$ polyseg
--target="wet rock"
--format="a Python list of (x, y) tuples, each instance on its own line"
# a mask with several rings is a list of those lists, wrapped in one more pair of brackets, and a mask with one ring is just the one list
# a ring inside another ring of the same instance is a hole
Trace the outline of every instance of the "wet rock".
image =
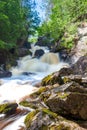
[(68, 116), (72, 118), (73, 116), (76, 120), (77, 119), (87, 120), (87, 94), (79, 93), (75, 93), (71, 92), (67, 93), (63, 92), (65, 93), (60, 93), (57, 95), (53, 97), (53, 96), (48, 99), (46, 103), (49, 107), (51, 110), (51, 111), (56, 112), (62, 115)]
[(35, 58), (39, 58), (44, 54), (44, 50), (42, 49), (38, 49), (40, 50), (36, 50), (34, 56)]
[(31, 51), (29, 49), (25, 48), (19, 48), (18, 47), (17, 52), (18, 57), (22, 57), (28, 55), (32, 55)]
[(60, 52), (59, 53), (60, 59), (66, 62), (70, 61), (69, 60), (69, 53), (67, 49), (62, 49), (58, 51)]
[(21, 74), (29, 76), (30, 75), (37, 75), (35, 73), (31, 72), (24, 72)]
[(25, 41), (23, 45), (24, 48), (31, 49), (31, 43), (27, 41)]
[[(72, 76), (73, 80), (76, 80), (74, 81), (78, 80), (78, 82), (82, 82), (79, 80), (82, 80), (81, 75), (85, 75), (83, 76), (87, 75), (87, 56), (84, 56), (82, 57), (73, 65), (69, 68), (63, 68), (59, 71), (55, 72), (50, 75), (49, 75), (43, 79), (42, 80), (41, 84), (42, 86), (47, 85), (52, 85), (57, 83), (62, 84), (64, 83), (64, 79), (63, 81), (62, 77), (70, 75), (74, 75)], [(86, 78), (85, 77), (83, 82), (86, 82)], [(73, 76), (76, 75), (78, 76)]]
[(12, 75), (12, 73), (8, 71), (6, 71), (0, 70), (0, 78), (9, 77), (13, 76)]
[(56, 72), (52, 74), (47, 76), (48, 77), (43, 78), (41, 84), (43, 86), (57, 84), (55, 83), (63, 84), (63, 81), (59, 74), (59, 72)]
[(15, 113), (18, 106), (18, 104), (16, 103), (3, 103), (5, 104), (0, 104), (0, 113), (9, 115)]

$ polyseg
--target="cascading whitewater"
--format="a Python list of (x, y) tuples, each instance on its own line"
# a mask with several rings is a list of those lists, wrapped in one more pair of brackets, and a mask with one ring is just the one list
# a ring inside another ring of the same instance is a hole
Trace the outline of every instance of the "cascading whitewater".
[[(15, 102), (19, 103), (20, 101), (21, 100), (27, 97), (31, 93), (35, 91), (36, 89), (37, 88), (33, 87), (33, 83), (38, 82), (45, 76), (55, 71), (57, 71), (61, 69), (62, 67), (66, 67), (69, 65), (66, 63), (61, 62), (58, 54), (49, 52), (49, 50), (42, 47), (34, 47), (33, 45), (32, 50), (32, 56), (29, 56), (29, 55), (19, 59), (18, 62), (18, 66), (10, 68), (13, 75), (12, 77), (8, 78), (1, 79), (0, 94), (0, 102)], [(23, 124), (24, 115), (22, 115), (20, 119), (4, 128), (4, 126), (3, 127), (4, 129), (3, 130), (11, 129), (13, 130), (17, 130), (18, 128), (13, 129), (16, 124), (16, 122), (19, 127), (21, 123)], [(37, 50), (37, 48), (40, 48), (44, 50), (45, 54), (41, 57), (39, 59), (35, 58), (31, 58), (34, 56), (35, 50)], [(25, 75), (28, 74), (29, 72), (29, 75)]]

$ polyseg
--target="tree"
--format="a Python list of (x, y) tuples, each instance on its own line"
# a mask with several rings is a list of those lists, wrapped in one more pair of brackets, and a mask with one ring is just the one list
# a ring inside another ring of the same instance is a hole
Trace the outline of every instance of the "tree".
[(28, 35), (33, 34), (39, 23), (40, 22), (36, 10), (33, 11), (34, 7), (35, 7), (35, 3), (29, 0), (4, 0), (4, 3), (3, 0), (0, 0), (0, 47), (6, 48), (6, 47), (8, 48), (13, 46), (16, 45), (17, 39), (22, 38), (25, 40), (28, 38)]
[(53, 40), (56, 41), (62, 37), (64, 33), (68, 26), (70, 26), (71, 23), (77, 21), (75, 20), (79, 21), (77, 20), (81, 21), (87, 18), (87, 0), (70, 0), (72, 1), (68, 0), (46, 0), (44, 1), (48, 2), (49, 9), (48, 6), (47, 8), (48, 14), (50, 9), (50, 12), (48, 20), (49, 21), (45, 21), (39, 29), (39, 31), (38, 29), (39, 35), (46, 35), (44, 34), (49, 33), (51, 38), (55, 39)]

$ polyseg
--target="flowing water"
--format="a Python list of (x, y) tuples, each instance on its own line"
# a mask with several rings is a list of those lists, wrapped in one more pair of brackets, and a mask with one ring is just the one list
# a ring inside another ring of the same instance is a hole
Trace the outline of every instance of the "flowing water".
[[(18, 66), (14, 67), (12, 67), (10, 71), (12, 72), (13, 76), (9, 78), (6, 78), (0, 79), (0, 85), (1, 83), (0, 90), (0, 103), (7, 102), (15, 102), (19, 103), (21, 100), (27, 96), (29, 96), (30, 93), (34, 92), (37, 88), (34, 87), (35, 84), (41, 81), (41, 79), (45, 77), (47, 75), (57, 70), (60, 70), (60, 68), (65, 67), (69, 66), (68, 65), (67, 63), (60, 62), (59, 55), (57, 54), (52, 53), (46, 48), (41, 47), (45, 52), (45, 53), (42, 57), (38, 59), (36, 58), (32, 58), (34, 55), (36, 49), (41, 48), (36, 46), (37, 47), (32, 47), (32, 56), (29, 56), (29, 55), (19, 59), (18, 62)], [(4, 117), (6, 116), (2, 114), (0, 116), (0, 130), (24, 130), (25, 128), (24, 123), (24, 119), (26, 115), (30, 110), (19, 106), (19, 107), (16, 113), (8, 117)]]

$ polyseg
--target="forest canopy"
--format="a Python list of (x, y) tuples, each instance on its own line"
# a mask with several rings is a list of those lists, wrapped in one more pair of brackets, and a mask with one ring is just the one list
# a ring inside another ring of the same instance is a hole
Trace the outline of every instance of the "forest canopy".
[(11, 48), (16, 45), (18, 39), (23, 38), (25, 40), (27, 39), (29, 35), (34, 34), (35, 30), (38, 26), (40, 22), (40, 19), (39, 19), (37, 11), (35, 10), (35, 6), (36, 6), (34, 1), (30, 0), (3, 0), (5, 1), (1, 0), (0, 1), (0, 48), (7, 48), (7, 49)]
[[(43, 35), (47, 36), (49, 34), (50, 36), (50, 40), (51, 38), (55, 41), (56, 41), (62, 37), (64, 33), (67, 29), (68, 28), (70, 27), (71, 23), (73, 23), (73, 25), (77, 22), (79, 22), (87, 19), (87, 0), (45, 0), (45, 2), (47, 2), (46, 14), (48, 14), (47, 18), (46, 19), (43, 23), (38, 30), (39, 34), (40, 35), (44, 36)], [(75, 32), (75, 26), (74, 26), (70, 28), (72, 28), (71, 32), (73, 29)]]
[[(75, 23), (78, 21), (82, 21), (87, 19), (87, 0), (46, 0), (43, 1), (43, 5), (45, 10), (45, 16), (46, 14), (44, 21), (43, 20), (41, 25), (40, 22), (40, 18), (37, 11), (36, 10), (36, 5), (35, 0), (0, 0), (0, 48), (6, 48), (8, 49), (14, 47), (12, 46), (17, 46), (18, 40), (22, 38), (25, 42), (27, 40), (30, 35), (34, 35), (36, 31), (38, 32), (38, 36), (46, 36), (46, 37), (54, 42), (59, 40), (63, 35), (69, 26), (70, 27), (69, 32), (70, 33), (75, 33), (76, 29)], [(74, 26), (70, 26), (72, 22)]]

